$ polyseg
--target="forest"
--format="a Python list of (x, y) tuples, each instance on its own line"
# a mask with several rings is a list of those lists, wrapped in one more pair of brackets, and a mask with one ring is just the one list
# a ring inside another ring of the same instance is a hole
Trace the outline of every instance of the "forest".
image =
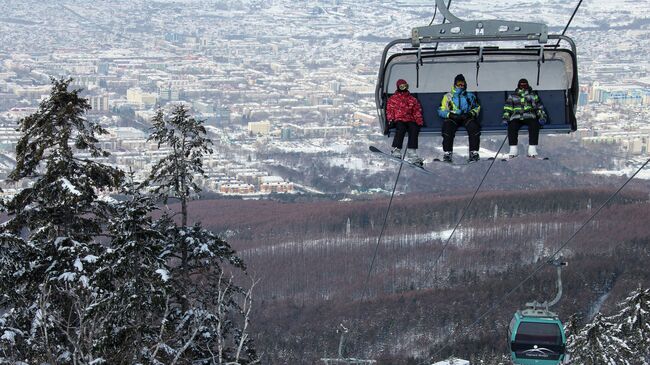
[[(577, 187), (590, 176), (582, 172), (558, 185), (540, 178), (521, 185), (522, 175), (473, 195), (467, 188), (399, 193), (392, 202), (386, 195), (362, 195), (353, 200), (320, 195), (274, 196), (266, 200), (201, 197), (198, 177), (204, 176), (202, 157), (213, 152), (202, 121), (194, 119), (183, 105), (155, 113), (149, 140), (166, 152), (142, 181), (134, 181), (133, 174), (103, 162), (108, 153), (97, 146), (97, 136), (107, 132), (98, 124), (84, 118), (89, 102), (67, 88), (72, 80), (52, 80), (52, 91), (36, 112), (20, 121), (15, 168), (7, 178), (28, 187), (0, 203), (0, 364), (312, 364), (336, 355), (339, 344), (338, 328), (350, 329), (341, 348), (344, 356), (377, 360), (378, 364), (422, 364), (456, 355), (479, 364), (502, 364), (508, 353), (506, 329), (513, 313), (530, 301), (547, 301), (556, 294), (556, 273), (546, 262), (553, 257), (570, 263), (563, 271), (563, 298), (554, 309), (566, 325), (569, 352), (575, 364), (647, 364), (650, 341), (650, 303), (648, 254), (650, 189), (645, 179), (622, 185), (626, 178), (599, 178)], [(454, 177), (467, 185), (478, 169)]]
[[(339, 339), (336, 330), (340, 323), (351, 329), (345, 348), (347, 356), (374, 359), (386, 364), (408, 364), (426, 357), (446, 345), (439, 359), (452, 355), (475, 360), (483, 353), (506, 354), (506, 329), (512, 314), (530, 300), (552, 300), (556, 290), (555, 270), (550, 267), (541, 270), (500, 304), (497, 310), (471, 329), (465, 328), (518, 284), (558, 249), (614, 192), (615, 188), (600, 187), (587, 189), (549, 189), (529, 191), (492, 191), (479, 194), (443, 252), (443, 248), (471, 195), (409, 194), (397, 197), (389, 214), (387, 228), (378, 247), (377, 240), (389, 198), (360, 201), (326, 201), (287, 203), (270, 201), (206, 200), (191, 202), (195, 218), (224, 236), (249, 266), (249, 274), (260, 279), (256, 294), (257, 306), (252, 323), (263, 361), (274, 364), (317, 362), (319, 358), (335, 355)], [(646, 223), (649, 206), (647, 188), (641, 183), (617, 195), (558, 255), (570, 264), (563, 271), (564, 295), (556, 310), (563, 320), (575, 315), (579, 324), (587, 324), (599, 311), (607, 315), (616, 309), (616, 304), (637, 287), (648, 287), (650, 275), (647, 260), (650, 228)], [(376, 247), (377, 256), (370, 275), (368, 271)]]

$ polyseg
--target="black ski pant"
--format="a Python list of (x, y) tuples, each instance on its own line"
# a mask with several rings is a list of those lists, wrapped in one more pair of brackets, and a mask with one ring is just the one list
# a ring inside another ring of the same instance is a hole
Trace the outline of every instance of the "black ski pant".
[(396, 121), (396, 133), (393, 140), (392, 147), (401, 149), (403, 145), (403, 141), (405, 137), (406, 133), (408, 133), (408, 141), (407, 148), (412, 149), (418, 149), (418, 137), (420, 128), (416, 122), (408, 122)]
[(510, 146), (514, 146), (518, 145), (518, 133), (520, 128), (524, 125), (528, 126), (529, 141), (529, 145), (538, 145), (539, 134), (541, 127), (536, 119), (524, 119), (522, 120), (512, 120), (508, 122), (508, 138)]
[(474, 118), (464, 121), (454, 121), (450, 119), (445, 119), (442, 126), (443, 146), (443, 150), (446, 152), (453, 152), (453, 143), (457, 129), (460, 127), (464, 127), (467, 131), (469, 140), (469, 151), (479, 151), (481, 129), (480, 125)]

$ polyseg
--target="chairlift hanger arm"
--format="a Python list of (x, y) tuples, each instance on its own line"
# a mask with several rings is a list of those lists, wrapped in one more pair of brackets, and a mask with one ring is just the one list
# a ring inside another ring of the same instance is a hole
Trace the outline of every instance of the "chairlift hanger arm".
[(559, 257), (554, 259), (548, 260), (548, 264), (556, 268), (557, 276), (557, 291), (556, 295), (552, 301), (548, 302), (546, 301), (542, 303), (536, 301), (528, 303), (526, 303), (526, 306), (533, 309), (542, 308), (548, 309), (548, 308), (553, 306), (559, 302), (561, 298), (563, 293), (563, 289), (561, 277), (561, 270), (562, 266), (567, 266), (568, 264), (567, 262), (563, 262)]
[(460, 21), (454, 22), (428, 26), (416, 27), (412, 29), (411, 40), (412, 45), (416, 47), (422, 42), (438, 42), (447, 40), (468, 41), (481, 41), (485, 39), (510, 40), (516, 40), (520, 39), (529, 40), (536, 40), (542, 44), (547, 43), (549, 37), (547, 25), (542, 23), (523, 22), (498, 20)]
[(444, 2), (444, 0), (436, 0), (436, 8), (440, 11), (443, 16), (443, 17), (451, 22), (458, 22), (462, 21), (462, 20), (452, 14), (449, 10), (447, 6)]
[(566, 266), (569, 264), (566, 262), (561, 261), (561, 259), (557, 258), (558, 259), (551, 260), (550, 259), (549, 264), (556, 267), (557, 275), (557, 285), (558, 291), (554, 299), (549, 303), (548, 304), (549, 307), (553, 306), (558, 303), (561, 298), (563, 293), (563, 289), (561, 277), (561, 270), (562, 266)]
[(480, 39), (486, 37), (506, 38), (517, 37), (524, 35), (528, 39), (537, 40), (542, 44), (547, 43), (548, 39), (548, 28), (546, 24), (541, 23), (523, 22), (500, 20), (491, 20), (465, 21), (455, 16), (451, 13), (443, 0), (436, 0), (436, 7), (449, 22), (441, 24), (412, 28), (412, 38), (411, 42), (414, 47), (419, 46), (420, 42), (428, 38), (434, 42), (443, 39), (454, 39), (459, 38), (472, 37)]

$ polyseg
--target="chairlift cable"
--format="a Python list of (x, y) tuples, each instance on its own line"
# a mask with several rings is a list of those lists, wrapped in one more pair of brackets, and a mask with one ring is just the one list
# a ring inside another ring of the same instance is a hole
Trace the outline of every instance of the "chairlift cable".
[[(430, 26), (432, 25), (434, 20), (436, 16), (437, 10), (437, 6), (435, 6), (434, 15), (429, 25)], [(451, 4), (452, 0), (449, 0), (447, 4), (447, 9), (449, 9)], [(434, 46), (434, 49), (437, 50), (439, 44), (437, 41)], [(444, 24), (446, 20), (446, 17), (443, 17), (442, 25), (443, 24)]]
[[(579, 1), (572, 14), (564, 29), (561, 34), (563, 36), (564, 36), (570, 25), (580, 6), (583, 0), (579, 0)], [(556, 48), (559, 46), (561, 39), (558, 39), (558, 41), (554, 47)]]
[[(367, 274), (361, 299), (363, 300), (366, 296), (369, 282), (373, 267), (378, 253), (378, 249), (385, 230), (387, 224), (387, 220), (392, 204), (396, 189), (403, 166), (403, 161), (400, 165), (395, 181), (392, 191), (388, 206), (386, 210), (381, 230), (377, 240), (370, 266)], [(406, 152), (406, 150), (401, 158), (404, 159)]]
[(499, 148), (480, 182), (476, 188), (471, 198), (465, 207), (461, 216), (457, 222), (451, 233), (445, 242), (431, 269), (427, 271), (427, 276), (425, 279), (425, 283), (428, 278), (428, 273), (432, 272), (436, 267), (438, 262), (443, 255), (446, 248), (450, 242), (454, 234), (457, 230), (466, 215), (469, 210), (469, 208), (476, 197), (485, 180), (494, 164), (498, 160), (498, 156), (504, 146), (507, 139), (507, 135), (502, 142)]
[[(487, 316), (502, 305), (506, 299), (522, 286), (544, 267), (547, 265), (547, 261), (554, 258), (581, 232), (584, 227), (592, 221), (599, 212), (613, 200), (634, 177), (650, 163), (650, 157), (642, 166), (638, 168), (634, 174), (611, 195), (574, 233), (571, 237), (570, 237), (545, 261), (539, 265), (526, 277), (522, 280), (512, 289), (499, 299), (488, 309), (479, 316), (474, 322), (467, 326), (465, 328), (460, 334), (461, 336), (465, 334)], [(455, 337), (455, 331), (451, 331), (453, 332), (443, 341), (447, 343), (433, 354), (429, 359), (432, 359), (436, 357), (445, 349), (449, 346), (449, 340)], [(428, 363), (428, 361), (419, 363), (419, 365)]]
[[(437, 6), (435, 6), (434, 9), (434, 14), (429, 24), (430, 27), (433, 23), (436, 17), (437, 13)], [(447, 8), (448, 10), (451, 4), (451, 0), (449, 0), (447, 4)], [(443, 20), (442, 22), (444, 25), (446, 18), (443, 17)]]
[(437, 13), (437, 5), (434, 9), (434, 14), (429, 24), (430, 27), (433, 23), (436, 17)]
[[(392, 204), (396, 189), (403, 166), (403, 162), (401, 162), (398, 171), (393, 188), (391, 194), (388, 206), (386, 210), (381, 230), (376, 243), (373, 255), (367, 274), (364, 284), (364, 287), (362, 292), (361, 301), (365, 299), (368, 293), (369, 286), (369, 282), (376, 259), (378, 252), (379, 246), (385, 230), (387, 224), (387, 220)], [(361, 302), (358, 308), (357, 315), (361, 312)], [(405, 158), (406, 150), (402, 156), (402, 160)]]
[[(447, 9), (449, 9), (451, 4), (452, 0), (449, 0), (447, 4)], [(446, 20), (446, 17), (443, 17), (442, 25), (443, 24), (444, 24)]]

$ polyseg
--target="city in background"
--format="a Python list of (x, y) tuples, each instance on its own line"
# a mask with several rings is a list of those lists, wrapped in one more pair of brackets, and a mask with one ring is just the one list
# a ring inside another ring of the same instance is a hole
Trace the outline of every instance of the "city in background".
[[(203, 118), (216, 152), (205, 162), (208, 177), (201, 182), (205, 190), (219, 194), (255, 197), (273, 193), (334, 192), (329, 184), (297, 178), (316, 161), (323, 168), (339, 168), (351, 173), (341, 178), (336, 189), (346, 194), (385, 192), (384, 185), (370, 186), (354, 178), (388, 170), (395, 166), (371, 159), (366, 152), (368, 144), (386, 144), (377, 127), (374, 91), (381, 53), (388, 40), (408, 37), (411, 27), (429, 24), (434, 2), (414, 1), (379, 2), (325, 1), (109, 1), (95, 2), (10, 0), (0, 17), (0, 177), (5, 178), (15, 163), (14, 150), (19, 134), (15, 129), (17, 121), (35, 112), (40, 101), (50, 93), (50, 78), (74, 78), (74, 88), (81, 88), (93, 107), (87, 117), (97, 119), (110, 131), (101, 140), (102, 147), (111, 152), (108, 162), (143, 175), (166, 152), (147, 142), (151, 118), (159, 107), (169, 111), (173, 104), (184, 103), (198, 120)], [(642, 11), (628, 12), (632, 1), (593, 2), (582, 8), (569, 33), (577, 42), (580, 76), (579, 131), (569, 137), (583, 148), (614, 147), (627, 159), (648, 156), (650, 103), (650, 61), (644, 56), (650, 41), (645, 35), (650, 24)], [(541, 2), (520, 1), (514, 6), (506, 6), (500, 2), (457, 1), (451, 6), (455, 14), (466, 19), (496, 18), (517, 19), (521, 10)], [(560, 32), (574, 5), (561, 1), (544, 1), (546, 11), (530, 15), (529, 21), (548, 22), (551, 31)], [(427, 141), (429, 159), (439, 152), (439, 140)], [(4, 194), (12, 195), (21, 186), (4, 186)], [(621, 173), (607, 169), (600, 173)], [(635, 8), (650, 6), (634, 3)]]

